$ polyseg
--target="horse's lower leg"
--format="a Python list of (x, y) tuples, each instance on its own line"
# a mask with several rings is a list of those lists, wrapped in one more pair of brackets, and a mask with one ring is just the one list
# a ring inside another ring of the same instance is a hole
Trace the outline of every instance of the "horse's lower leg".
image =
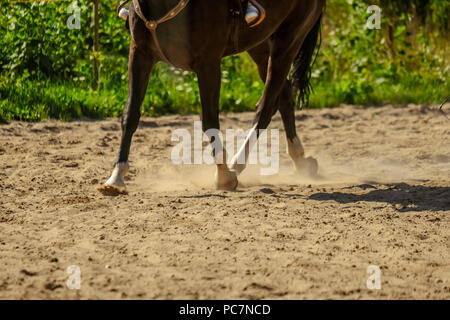
[(196, 69), (202, 105), (202, 122), (203, 130), (210, 140), (213, 145), (213, 155), (217, 164), (216, 181), (216, 188), (224, 190), (235, 190), (238, 184), (236, 175), (234, 171), (230, 171), (227, 165), (226, 153), (218, 134), (220, 129), (219, 116), (219, 102), (221, 82), (221, 77), (220, 60), (212, 63), (204, 63)]
[[(243, 144), (234, 157), (232, 161), (232, 169), (239, 175), (246, 167), (249, 157), (250, 150), (254, 147), (251, 143), (256, 143), (255, 139), (251, 136), (257, 134), (255, 131), (255, 123)], [(259, 74), (261, 79), (264, 83), (266, 82), (268, 63), (270, 52), (269, 44), (267, 41), (262, 44), (248, 51), (249, 55), (250, 55), (257, 65)], [(257, 105), (258, 107), (262, 101), (260, 100)]]
[(295, 101), (292, 95), (292, 87), (289, 81), (286, 81), (286, 84), (280, 96), (279, 103), (279, 110), (282, 118), (286, 133), (287, 151), (292, 160), (297, 171), (302, 174), (307, 174), (313, 176), (317, 174), (318, 168), (317, 160), (311, 157), (305, 158), (305, 151), (296, 131), (295, 118)]
[[(305, 159), (305, 153), (301, 142), (297, 134), (295, 122), (295, 100), (292, 93), (292, 84), (286, 79), (283, 87), (277, 102), (277, 108), (280, 112), (283, 122), (285, 128), (287, 144), (287, 150), (298, 172), (302, 172), (317, 173), (317, 161), (311, 158)], [(267, 71), (270, 52), (269, 45), (267, 42), (249, 51), (250, 55), (257, 65), (260, 77), (263, 82), (265, 82), (267, 77)], [(245, 165), (239, 165), (240, 172), (244, 169)]]
[[(291, 94), (288, 86), (287, 77), (290, 67), (290, 63), (284, 59), (291, 56), (292, 60), (296, 54), (292, 53), (276, 54), (276, 52), (270, 52), (269, 42), (267, 42), (249, 51), (249, 53), (258, 66), (259, 73), (262, 80), (265, 84), (265, 89), (263, 95), (258, 103), (256, 115), (253, 122), (254, 126), (252, 130), (257, 130), (249, 134), (258, 134), (258, 130), (266, 129), (269, 124), (272, 117), (276, 112), (279, 106), (289, 100), (286, 97)], [(237, 159), (248, 159), (249, 152), (253, 147), (250, 143), (255, 141), (249, 135), (238, 153), (233, 160), (232, 167), (236, 172), (240, 173), (246, 168), (246, 163), (238, 163)], [(295, 122), (291, 130), (289, 134), (296, 137), (295, 126)]]
[(149, 77), (152, 69), (155, 63), (153, 59), (146, 54), (140, 51), (132, 44), (130, 48), (129, 67), (129, 93), (126, 108), (123, 115), (122, 124), (122, 135), (119, 154), (111, 176), (107, 181), (103, 187), (98, 190), (104, 193), (121, 193), (125, 191), (124, 177), (128, 170), (128, 160), (132, 137), (138, 127), (140, 116), (140, 109), (147, 89)]
[(232, 167), (236, 172), (241, 173), (245, 168), (246, 164), (238, 163), (238, 159), (244, 159), (247, 161), (250, 150), (255, 146), (251, 144), (256, 142), (256, 139), (252, 139), (252, 135), (259, 136), (261, 130), (265, 130), (268, 126), (273, 116), (277, 110), (277, 104), (279, 96), (282, 90), (290, 68), (291, 63), (289, 59), (290, 55), (283, 54), (281, 55), (272, 55), (268, 62), (268, 69), (264, 92), (258, 104), (256, 114), (253, 123), (253, 127), (244, 144), (234, 158), (232, 163)]

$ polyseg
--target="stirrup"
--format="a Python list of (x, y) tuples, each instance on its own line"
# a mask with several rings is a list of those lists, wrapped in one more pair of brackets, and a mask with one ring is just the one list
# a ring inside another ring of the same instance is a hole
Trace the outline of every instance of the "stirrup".
[(127, 21), (129, 14), (129, 6), (128, 6), (121, 8), (118, 14), (119, 17), (124, 20)]
[(260, 15), (260, 13), (258, 9), (250, 2), (248, 2), (247, 13), (246, 11), (245, 19), (247, 23), (247, 24), (251, 25), (257, 21)]
[(249, 0), (248, 5), (247, 13), (246, 16), (246, 20), (248, 24), (249, 28), (253, 28), (259, 25), (265, 20), (266, 16), (266, 11), (262, 5), (257, 2), (259, 1), (253, 0)]

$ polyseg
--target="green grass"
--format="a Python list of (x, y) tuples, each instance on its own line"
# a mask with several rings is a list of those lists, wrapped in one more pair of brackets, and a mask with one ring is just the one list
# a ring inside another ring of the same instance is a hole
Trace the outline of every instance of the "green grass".
[[(115, 79), (109, 82), (107, 75), (103, 75), (99, 91), (91, 89), (89, 81), (80, 79), (75, 81), (40, 80), (34, 79), (27, 73), (18, 78), (4, 72), (0, 77), (0, 121), (18, 120), (29, 121), (40, 121), (51, 118), (67, 121), (71, 119), (117, 117), (121, 115), (126, 102), (128, 91), (128, 80), (125, 76), (120, 80)], [(450, 83), (430, 72), (411, 73), (403, 72), (388, 73), (384, 70), (375, 78), (374, 73), (366, 70), (361, 73), (344, 72), (335, 78), (317, 72), (312, 80), (314, 91), (310, 98), (310, 108), (321, 108), (334, 107), (343, 104), (372, 105), (419, 103), (417, 104), (439, 103), (445, 99), (450, 91)], [(142, 109), (143, 115), (158, 116), (168, 114), (178, 114), (201, 113), (201, 106), (196, 74), (180, 71), (164, 64), (158, 64), (151, 77)], [(225, 59), (222, 68), (222, 85), (220, 108), (222, 112), (238, 112), (254, 110), (264, 88), (263, 84), (259, 78), (256, 67), (247, 54)]]
[(27, 81), (12, 83), (8, 81), (1, 81), (0, 86), (0, 120), (4, 121), (11, 120), (38, 121), (53, 118), (63, 120), (67, 120), (81, 118), (96, 118), (108, 116), (118, 116), (121, 112), (120, 103), (120, 99), (114, 92), (102, 91), (96, 92), (90, 89), (79, 87), (74, 83), (53, 83), (49, 81), (41, 82)]
[[(88, 83), (69, 81), (64, 82), (47, 80), (43, 81), (32, 80), (28, 77), (15, 79), (5, 73), (0, 78), (0, 120), (5, 121), (12, 120), (39, 121), (51, 118), (66, 120), (84, 118), (91, 118), (114, 117), (120, 116), (125, 105), (128, 92), (128, 81), (125, 77), (121, 82), (108, 83), (104, 80), (99, 90), (92, 90)], [(195, 74), (181, 71), (163, 64), (158, 64), (152, 75), (142, 109), (144, 115), (158, 116), (166, 114), (177, 114), (199, 113), (201, 109), (199, 91)], [(244, 60), (235, 57), (225, 60), (222, 79), (221, 110), (235, 112), (253, 110), (263, 89), (263, 83), (259, 80), (254, 64), (248, 59)], [(244, 73), (239, 74), (238, 69)]]
[(433, 78), (423, 78), (409, 77), (405, 76), (398, 81), (394, 83), (390, 81), (361, 88), (357, 85), (349, 86), (347, 82), (319, 82), (315, 81), (314, 92), (311, 96), (310, 103), (310, 108), (325, 108), (337, 106), (341, 104), (351, 104), (368, 106), (390, 104), (396, 105), (413, 103), (418, 104), (437, 104), (442, 102), (448, 95), (450, 91), (450, 82), (445, 83)]
[[(31, 81), (32, 80), (14, 81), (6, 77), (0, 77), (0, 121), (12, 120), (39, 121), (51, 118), (63, 120), (86, 118), (119, 117), (124, 107), (127, 96), (127, 80), (115, 85), (104, 85), (98, 92), (87, 87), (73, 82)], [(396, 83), (386, 82), (376, 85), (345, 82), (332, 82), (314, 80), (314, 91), (310, 100), (310, 108), (319, 108), (334, 107), (343, 104), (370, 105), (419, 103), (439, 103), (445, 99), (450, 91), (450, 85), (433, 79), (425, 78), (403, 77)], [(169, 72), (165, 66), (159, 66), (152, 78), (143, 106), (142, 114), (156, 116), (177, 113), (182, 114), (197, 113), (201, 111), (200, 100), (195, 75), (176, 71)], [(221, 112), (252, 111), (263, 90), (262, 83), (253, 72), (245, 72), (239, 76), (229, 77), (225, 74), (221, 94)]]
[[(120, 117), (127, 99), (128, 90), (127, 69), (127, 56), (130, 37), (121, 20), (115, 16), (116, 1), (106, 0), (102, 2), (100, 18), (100, 52), (92, 53), (92, 31), (89, 25), (93, 7), (87, 2), (80, 2), (82, 29), (68, 31), (65, 20), (60, 17), (66, 14), (68, 5), (54, 3), (8, 4), (4, 14), (0, 16), (0, 28), (4, 34), (0, 48), (0, 121), (16, 120), (39, 121), (51, 118), (66, 120), (84, 118)], [(364, 27), (368, 18), (367, 5), (369, 1), (329, 0), (323, 28), (324, 40), (313, 71), (312, 83), (314, 91), (310, 99), (310, 108), (325, 108), (345, 104), (372, 105), (416, 103), (420, 104), (441, 103), (450, 93), (449, 72), (450, 61), (447, 53), (448, 13), (450, 1), (436, 0), (428, 1), (428, 6), (432, 9), (420, 26), (413, 27), (413, 11), (404, 9), (404, 3), (391, 2), (389, 6), (383, 1), (384, 12), (381, 30), (368, 30)], [(149, 88), (143, 104), (142, 113), (148, 115), (200, 113), (201, 103), (195, 74), (176, 70), (164, 64), (158, 64), (150, 80)], [(264, 90), (255, 65), (246, 53), (223, 61), (222, 86), (220, 106), (222, 112), (252, 111)], [(101, 82), (99, 91), (91, 89), (93, 75), (92, 68), (94, 56), (99, 59), (101, 66)]]

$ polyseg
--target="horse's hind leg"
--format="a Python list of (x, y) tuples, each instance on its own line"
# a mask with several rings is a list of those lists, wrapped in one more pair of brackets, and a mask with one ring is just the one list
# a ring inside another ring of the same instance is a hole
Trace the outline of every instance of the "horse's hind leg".
[[(275, 104), (275, 107), (266, 115), (271, 117), (279, 110), (285, 127), (286, 133), (288, 152), (294, 163), (298, 172), (307, 172), (313, 174), (317, 172), (317, 162), (311, 158), (305, 159), (303, 146), (296, 132), (295, 119), (295, 101), (293, 97), (291, 84), (285, 77), (282, 83), (282, 87)], [(259, 74), (263, 82), (266, 83), (269, 64), (270, 52), (269, 42), (266, 42), (253, 49), (248, 51), (250, 55), (257, 65), (258, 67)], [(241, 163), (239, 165), (235, 159), (233, 162), (233, 169), (239, 173), (243, 171), (246, 165)], [(252, 148), (246, 140), (246, 144), (243, 147), (240, 152), (245, 152), (245, 159), (248, 159), (248, 150)], [(261, 107), (263, 97), (257, 105)], [(243, 157), (243, 155), (239, 154), (234, 158)], [(258, 117), (258, 114), (255, 121)]]
[(298, 173), (312, 176), (316, 176), (318, 169), (318, 165), (317, 160), (311, 157), (306, 158), (304, 149), (300, 139), (299, 138), (296, 131), (295, 118), (295, 101), (292, 92), (292, 86), (290, 82), (286, 81), (285, 88), (280, 96), (279, 103), (279, 110), (282, 118), (286, 133), (287, 152), (291, 158)]
[(138, 126), (140, 117), (140, 109), (147, 89), (149, 77), (155, 63), (154, 59), (148, 54), (140, 50), (132, 43), (130, 47), (129, 66), (129, 93), (126, 108), (123, 115), (122, 126), (122, 136), (118, 158), (116, 162), (111, 176), (104, 185), (98, 190), (105, 194), (116, 194), (125, 193), (125, 186), (124, 179), (129, 167), (128, 160), (132, 137)]
[[(318, 170), (318, 165), (316, 160), (310, 157), (306, 159), (303, 146), (297, 134), (295, 120), (295, 99), (292, 90), (292, 83), (286, 79), (283, 87), (277, 102), (277, 106), (282, 118), (286, 133), (287, 151), (291, 158), (298, 173), (313, 175), (314, 176)], [(268, 43), (264, 43), (248, 52), (257, 65), (260, 76), (263, 82), (266, 81), (269, 56), (270, 52)]]
[[(255, 117), (253, 123), (253, 127), (246, 139), (244, 144), (235, 156), (232, 162), (232, 168), (239, 174), (244, 170), (249, 157), (249, 153), (253, 148), (256, 141), (252, 138), (255, 134), (258, 139), (261, 130), (266, 129), (277, 110), (278, 99), (284, 88), (287, 77), (298, 48), (294, 47), (289, 49), (287, 44), (292, 43), (293, 39), (283, 39), (282, 35), (278, 38), (275, 36), (268, 45), (269, 48), (267, 58), (266, 70), (264, 73), (264, 62), (257, 63), (263, 70), (260, 70), (261, 76), (265, 81), (265, 88), (262, 96), (258, 103)], [(265, 56), (263, 53), (254, 51), (251, 53), (255, 60)]]

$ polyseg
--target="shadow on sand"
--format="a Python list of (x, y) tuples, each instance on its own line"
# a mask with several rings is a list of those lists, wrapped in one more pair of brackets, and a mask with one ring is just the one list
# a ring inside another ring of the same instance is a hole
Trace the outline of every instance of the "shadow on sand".
[(318, 193), (312, 194), (309, 198), (313, 200), (323, 201), (324, 200), (333, 200), (339, 203), (344, 204), (354, 203), (362, 201), (371, 202), (388, 203), (394, 206), (398, 211), (403, 212), (441, 211), (450, 211), (450, 187), (441, 187), (419, 186), (410, 185), (405, 183), (400, 183), (396, 184), (387, 184), (388, 189), (379, 190), (376, 186), (368, 185), (360, 185), (359, 188), (372, 191), (362, 194), (357, 194), (337, 192), (329, 193)]

